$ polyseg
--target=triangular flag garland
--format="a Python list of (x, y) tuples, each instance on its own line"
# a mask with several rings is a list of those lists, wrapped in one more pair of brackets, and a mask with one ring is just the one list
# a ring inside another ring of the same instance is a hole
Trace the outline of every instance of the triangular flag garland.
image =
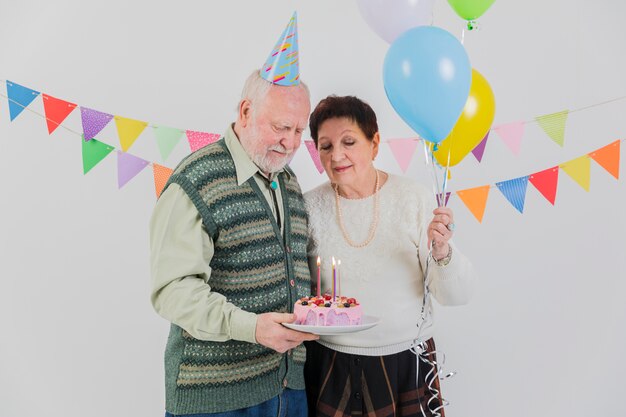
[[(518, 211), (523, 212), (527, 181), (531, 182), (550, 203), (554, 205), (558, 180), (558, 172), (559, 168), (566, 172), (574, 181), (588, 192), (590, 188), (590, 162), (593, 155), (603, 161), (600, 165), (609, 161), (607, 171), (618, 174), (614, 166), (619, 168), (620, 158), (619, 150), (622, 139), (614, 142), (597, 150), (554, 167), (523, 177), (496, 183), (496, 185), (509, 201)], [(462, 190), (456, 192), (462, 201), (479, 222), (481, 222), (487, 199), (485, 188), (490, 189), (490, 184), (485, 186)]]
[(169, 179), (173, 172), (173, 169), (160, 165), (156, 163), (153, 163), (153, 174), (154, 178), (155, 190), (157, 198), (159, 197), (165, 185)]
[(77, 106), (78, 105), (48, 95), (42, 93), (45, 115), (47, 124), (48, 132), (51, 135), (56, 129)]
[(9, 102), (10, 120), (12, 121), (40, 94), (39, 92), (12, 82), (7, 80), (6, 85)]
[(83, 136), (85, 141), (89, 141), (95, 137), (103, 129), (104, 129), (114, 116), (110, 114), (84, 107), (81, 107), (81, 117), (83, 128)]
[(536, 117), (535, 119), (539, 125), (554, 142), (563, 147), (564, 139), (565, 126), (569, 110), (566, 110), (554, 113)]
[(490, 131), (488, 131), (484, 138), (481, 141), (472, 151), (472, 153), (479, 163), (480, 162), (481, 162), (483, 157), (485, 148), (486, 146)]
[(492, 129), (496, 132), (499, 136), (511, 150), (515, 155), (519, 154), (521, 146), (521, 141), (523, 136), (524, 130), (524, 121), (519, 121), (515, 122), (497, 126)]
[(220, 136), (219, 134), (202, 132), (196, 131), (187, 130), (186, 133), (190, 147), (192, 153), (193, 152), (209, 144), (219, 140)]
[(590, 186), (590, 158), (586, 155), (579, 157), (562, 164), (559, 167), (584, 189), (589, 192)]
[(117, 152), (118, 158), (117, 162), (118, 180), (118, 188), (122, 188), (128, 181), (134, 177), (151, 163), (128, 153), (118, 150)]
[(305, 145), (307, 149), (316, 168), (320, 174), (324, 171), (319, 154), (316, 148), (315, 143), (313, 140), (305, 140)]
[(529, 180), (540, 193), (553, 205), (555, 204), (556, 193), (557, 189), (558, 177), (559, 170), (557, 166), (529, 175)]
[(400, 167), (403, 173), (405, 173), (411, 161), (416, 148), (418, 144), (418, 140), (410, 138), (411, 139), (388, 139), (388, 143), (391, 149), (393, 155)]
[(88, 141), (82, 140), (82, 142), (83, 173), (86, 174), (95, 166), (101, 161), (110, 153), (114, 150), (114, 147), (106, 144), (95, 139)]
[(490, 185), (486, 185), (478, 187), (457, 191), (457, 194), (462, 201), (478, 221), (478, 222), (482, 222), (488, 196), (490, 189)]
[(617, 179), (619, 179), (620, 146), (621, 140), (617, 140), (612, 143), (604, 147), (590, 153), (588, 155), (593, 159), (600, 165), (608, 172)]
[(167, 159), (173, 150), (180, 141), (180, 139), (185, 132), (180, 129), (162, 126), (153, 126), (153, 130), (159, 151), (163, 160)]
[(119, 116), (114, 116), (115, 121), (121, 146), (123, 151), (126, 152), (139, 136), (147, 126), (149, 123)]
[[(590, 160), (593, 159), (615, 178), (619, 180), (620, 146), (622, 138), (581, 157), (569, 161), (558, 166), (523, 177), (495, 184), (518, 211), (523, 212), (527, 184), (529, 180), (549, 202), (554, 205), (558, 180), (558, 169), (562, 169), (585, 190), (590, 191)], [(118, 187), (122, 186), (148, 165), (153, 165), (156, 196), (158, 196), (173, 170), (158, 164), (150, 162), (124, 152), (118, 152)], [(193, 151), (219, 139), (220, 135), (209, 133), (153, 126), (162, 157), (167, 157), (182, 135), (186, 133)], [(49, 133), (53, 132), (78, 105), (42, 93), (46, 115), (28, 109), (32, 112), (47, 120)], [(88, 172), (116, 148), (94, 139), (89, 140), (83, 135), (69, 128), (64, 127), (82, 138), (83, 173)], [(9, 100), (11, 120), (18, 116), (41, 93), (6, 80), (7, 88), (7, 95), (0, 94)], [(478, 221), (482, 222), (488, 196), (490, 185), (457, 191), (456, 193)], [(81, 119), (83, 123), (83, 130), (94, 136), (104, 128), (115, 116), (95, 110), (81, 107)], [(524, 122), (517, 122), (492, 128), (514, 149), (519, 148)], [(148, 124), (137, 120), (118, 117), (115, 122), (129, 123), (121, 129), (125, 133), (118, 132), (122, 143), (122, 136), (127, 139), (124, 146), (130, 146), (142, 132), (135, 133), (139, 129), (143, 131)], [(555, 113), (539, 119), (545, 121), (548, 116), (561, 122), (555, 124), (556, 128), (548, 129), (547, 133), (558, 138), (566, 116), (574, 110)], [(306, 145), (318, 171), (323, 171), (313, 140), (305, 140)], [(489, 132), (473, 152), (480, 163)], [(135, 132), (126, 132), (128, 125), (135, 125)], [(407, 147), (406, 142), (422, 140), (418, 138), (402, 140)], [(394, 144), (390, 144), (392, 151), (399, 148)], [(410, 163), (403, 159), (402, 165)], [(446, 193), (446, 200), (450, 197), (450, 193)], [(626, 98), (622, 97), (613, 101)]]
[(528, 176), (522, 177), (500, 182), (496, 183), (497, 187), (509, 202), (521, 213), (523, 213), (526, 192), (527, 188), (528, 180)]

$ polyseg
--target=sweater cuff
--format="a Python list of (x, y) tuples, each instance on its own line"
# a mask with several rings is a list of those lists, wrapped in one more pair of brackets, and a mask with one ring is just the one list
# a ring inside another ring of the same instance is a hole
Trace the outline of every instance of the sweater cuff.
[(241, 309), (237, 309), (232, 311), (230, 319), (231, 338), (235, 340), (243, 341), (251, 343), (256, 343), (256, 331), (257, 315), (253, 313)]

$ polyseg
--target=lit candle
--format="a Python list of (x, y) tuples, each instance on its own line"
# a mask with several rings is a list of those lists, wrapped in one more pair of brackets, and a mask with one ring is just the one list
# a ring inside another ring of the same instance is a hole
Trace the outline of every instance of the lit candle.
[(336, 262), (334, 257), (332, 257), (332, 289), (331, 302), (335, 300), (336, 288)]
[(338, 299), (341, 300), (341, 277), (340, 268), (341, 262), (338, 258), (337, 263), (337, 273), (338, 291)]
[(321, 260), (319, 255), (317, 258), (317, 296), (320, 297), (321, 295), (321, 274), (320, 270)]

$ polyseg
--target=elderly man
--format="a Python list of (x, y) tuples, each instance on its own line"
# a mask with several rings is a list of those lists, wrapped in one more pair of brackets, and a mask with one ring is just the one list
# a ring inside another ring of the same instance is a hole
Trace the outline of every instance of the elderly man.
[[(259, 76), (258, 70), (247, 79), (238, 108), (237, 120), (226, 132), (222, 139), (191, 154), (175, 170), (157, 204), (150, 223), (153, 285), (152, 302), (157, 312), (172, 323), (165, 355), (166, 385), (166, 408), (169, 415), (201, 414), (214, 415), (277, 415), (271, 410), (287, 406), (298, 416), (297, 407), (306, 416), (304, 385), (302, 371), (306, 353), (301, 342), (318, 337), (284, 328), (280, 323), (295, 321), (291, 308), (296, 299), (310, 293), (310, 277), (306, 259), (307, 219), (302, 197), (295, 175), (286, 165), (300, 145), (310, 110), (309, 90), (303, 83), (293, 86), (274, 85)], [(234, 409), (242, 414), (221, 414)]]
[(317, 336), (288, 329), (280, 323), (294, 322), (293, 304), (299, 298), (310, 293), (310, 277), (307, 261), (307, 216), (300, 188), (294, 174), (286, 165), (300, 145), (310, 110), (309, 90), (299, 79), (295, 13), (262, 69), (253, 72), (245, 83), (235, 123), (228, 128), (223, 138), (194, 152), (178, 165), (159, 198), (150, 223), (151, 237), (152, 303), (157, 312), (172, 323), (165, 354), (166, 416), (191, 415), (195, 417), (258, 416), (306, 416), (306, 396), (304, 390), (303, 367), (306, 355), (302, 341), (315, 340)]

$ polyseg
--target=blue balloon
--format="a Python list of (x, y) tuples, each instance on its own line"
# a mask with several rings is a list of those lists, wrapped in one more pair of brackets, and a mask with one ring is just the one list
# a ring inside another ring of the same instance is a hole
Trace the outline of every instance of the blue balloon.
[(471, 82), (471, 66), (465, 49), (455, 37), (441, 28), (430, 26), (420, 26), (408, 30), (398, 37), (391, 45), (385, 57), (383, 69), (383, 81), (387, 96), (393, 107), (403, 120), (424, 139), (437, 144), (447, 137), (461, 114), (469, 94)]

